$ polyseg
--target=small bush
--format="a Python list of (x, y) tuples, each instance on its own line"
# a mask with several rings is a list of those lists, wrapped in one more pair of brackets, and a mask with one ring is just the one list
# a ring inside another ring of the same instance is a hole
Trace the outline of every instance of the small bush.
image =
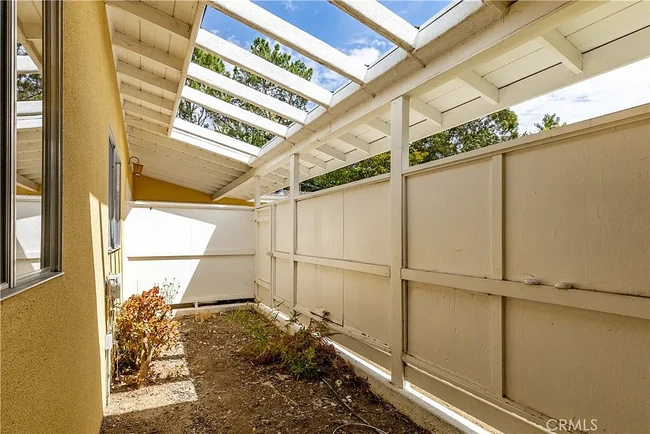
[(315, 326), (311, 324), (307, 327), (300, 329), (293, 334), (283, 333), (275, 328), (271, 322), (250, 310), (239, 310), (231, 314), (231, 320), (245, 326), (251, 333), (254, 342), (243, 350), (243, 354), (257, 364), (270, 365), (278, 365), (283, 370), (297, 379), (314, 379), (327, 372), (340, 370), (342, 363), (335, 350), (325, 339), (328, 335), (326, 329), (319, 324)]
[(141, 386), (147, 378), (152, 359), (163, 350), (173, 348), (178, 342), (178, 331), (177, 322), (171, 318), (171, 307), (160, 293), (159, 287), (155, 286), (150, 290), (131, 296), (122, 305), (116, 321), (117, 361), (119, 368), (126, 373), (138, 371), (137, 386)]

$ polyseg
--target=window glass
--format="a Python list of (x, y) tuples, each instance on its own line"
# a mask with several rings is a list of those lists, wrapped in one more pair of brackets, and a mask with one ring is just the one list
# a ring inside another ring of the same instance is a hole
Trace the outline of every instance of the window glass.
[(17, 9), (16, 32), (17, 45), (16, 50), (16, 67), (17, 71), (16, 90), (17, 108), (16, 112), (15, 179), (15, 274), (17, 279), (42, 269), (42, 218), (43, 212), (42, 195), (44, 186), (43, 163), (43, 67), (43, 1), (16, 1)]
[(120, 227), (121, 207), (121, 163), (119, 155), (113, 140), (109, 139), (109, 250), (114, 250), (120, 247), (121, 241)]

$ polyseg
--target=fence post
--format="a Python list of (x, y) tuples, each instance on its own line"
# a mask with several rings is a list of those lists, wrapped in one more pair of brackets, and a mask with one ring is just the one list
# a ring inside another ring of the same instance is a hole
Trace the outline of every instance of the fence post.
[(297, 303), (297, 274), (295, 258), (297, 246), (297, 204), (296, 200), (299, 194), (299, 188), (300, 179), (299, 166), (300, 158), (299, 154), (292, 154), (290, 157), (290, 196), (291, 218), (291, 235), (292, 241), (291, 246), (290, 257), (292, 281), (292, 306), (295, 307)]
[[(503, 154), (492, 156), (491, 164), (491, 278), (498, 280), (503, 280)], [(491, 389), (497, 396), (503, 396), (503, 296), (490, 295), (490, 321), (491, 327), (490, 331), (491, 341), (490, 355), (491, 363)]]
[(405, 283), (402, 279), (401, 272), (405, 264), (406, 227), (405, 222), (405, 186), (403, 171), (409, 164), (409, 114), (410, 100), (408, 96), (403, 96), (391, 102), (391, 167), (390, 182), (391, 236), (391, 274), (390, 278), (391, 296), (391, 382), (396, 386), (402, 389), (404, 380), (404, 366), (402, 358), (404, 353), (406, 340), (405, 313), (405, 298), (406, 290)]

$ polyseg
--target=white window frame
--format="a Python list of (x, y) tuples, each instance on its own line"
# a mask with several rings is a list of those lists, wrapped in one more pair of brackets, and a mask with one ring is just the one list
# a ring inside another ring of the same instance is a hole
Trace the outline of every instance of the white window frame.
[(0, 121), (2, 126), (0, 136), (0, 228), (2, 244), (0, 250), (0, 299), (3, 300), (62, 274), (62, 145), (63, 97), (62, 90), (63, 68), (63, 5), (61, 0), (43, 1), (43, 125), (42, 218), (41, 269), (23, 276), (16, 276), (15, 252), (16, 150), (16, 96), (17, 62), (16, 58), (17, 0), (0, 1), (0, 58), (4, 62), (0, 75)]

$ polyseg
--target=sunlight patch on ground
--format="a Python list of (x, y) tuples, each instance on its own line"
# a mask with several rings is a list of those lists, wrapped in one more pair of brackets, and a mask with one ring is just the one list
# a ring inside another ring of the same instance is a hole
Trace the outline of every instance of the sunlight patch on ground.
[[(136, 390), (118, 393), (111, 395), (111, 401), (106, 411), (106, 415), (109, 416), (142, 411), (160, 407), (196, 401), (198, 398), (192, 380), (182, 381), (158, 385), (146, 386)], [(131, 404), (135, 401), (136, 405)]]

